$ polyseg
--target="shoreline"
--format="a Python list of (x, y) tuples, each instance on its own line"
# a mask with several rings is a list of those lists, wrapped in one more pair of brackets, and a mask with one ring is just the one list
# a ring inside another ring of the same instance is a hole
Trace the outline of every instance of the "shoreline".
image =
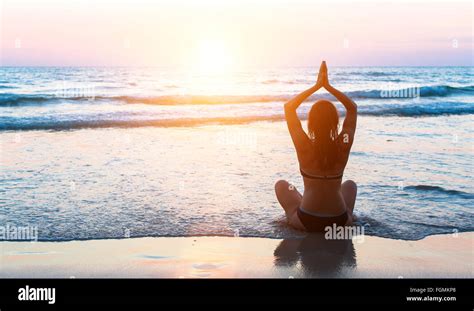
[(0, 278), (7, 278), (470, 278), (474, 277), (474, 232), (432, 235), (416, 241), (397, 240), (364, 235), (364, 239), (327, 241), (320, 235), (307, 235), (303, 238), (279, 239), (244, 237), (171, 237), (111, 239), (72, 241), (54, 241), (44, 242), (6, 241), (0, 242)]
[[(309, 234), (303, 231), (296, 230), (296, 232), (301, 232), (301, 236), (277, 237), (270, 237), (239, 235), (240, 236), (221, 234), (223, 235), (213, 234), (193, 235), (181, 236), (177, 235), (149, 236), (142, 236), (118, 237), (92, 238), (60, 240), (44, 240), (40, 239), (36, 240), (23, 239), (19, 240), (7, 239), (0, 239), (0, 243), (20, 243), (59, 243), (78, 242), (101, 241), (117, 241), (133, 239), (159, 239), (164, 238), (168, 239), (179, 238), (231, 238), (254, 239), (282, 240), (303, 238)], [(474, 233), (474, 231), (461, 231), (463, 232), (437, 233), (430, 234), (418, 239), (407, 239), (387, 237), (366, 234), (365, 237), (374, 238), (378, 238), (397, 241), (410, 242), (415, 242), (423, 240), (430, 237), (451, 235), (460, 234), (465, 234)]]
[[(201, 118), (197, 117), (181, 118), (171, 118), (144, 120), (84, 120), (60, 121), (56, 123), (46, 123), (38, 125), (33, 124), (16, 126), (0, 126), (0, 133), (35, 132), (60, 132), (84, 130), (101, 130), (153, 128), (173, 129), (194, 128), (213, 126), (233, 126), (268, 123), (284, 123), (286, 117), (282, 114), (263, 116), (259, 115), (241, 116), (225, 116), (207, 117)], [(424, 113), (426, 114), (411, 115), (392, 113), (383, 114), (359, 113), (359, 118), (377, 119), (381, 118), (388, 119), (414, 119), (423, 118), (428, 119), (446, 117), (468, 117), (472, 115), (472, 112), (452, 113), (448, 112), (432, 113)], [(305, 115), (300, 115), (300, 120), (306, 122), (308, 117)], [(340, 119), (344, 118), (343, 114)], [(277, 103), (282, 105), (284, 103)]]

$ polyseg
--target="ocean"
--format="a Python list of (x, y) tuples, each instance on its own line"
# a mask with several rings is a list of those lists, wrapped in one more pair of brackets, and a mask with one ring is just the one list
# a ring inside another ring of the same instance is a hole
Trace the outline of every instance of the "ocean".
[[(302, 180), (298, 173), (296, 156), (284, 122), (283, 103), (315, 82), (318, 68), (256, 68), (227, 73), (189, 72), (172, 68), (80, 67), (0, 67), (0, 226), (37, 226), (39, 240), (67, 240), (121, 238), (144, 236), (243, 236), (281, 238), (302, 235), (287, 226), (273, 191), (274, 181), (287, 178), (302, 192)], [(348, 95), (358, 104), (359, 118), (355, 141), (344, 178), (356, 181), (359, 187), (355, 211), (366, 234), (397, 239), (415, 240), (434, 234), (474, 231), (473, 147), (474, 67), (329, 67), (329, 82)], [(319, 98), (335, 99), (321, 90), (298, 110), (303, 120), (312, 102)], [(343, 117), (342, 106), (337, 104)]]

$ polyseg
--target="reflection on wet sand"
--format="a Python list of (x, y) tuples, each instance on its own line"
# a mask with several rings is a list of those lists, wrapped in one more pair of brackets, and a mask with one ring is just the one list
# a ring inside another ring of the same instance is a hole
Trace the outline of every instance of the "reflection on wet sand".
[(324, 278), (331, 277), (343, 277), (346, 271), (356, 269), (356, 255), (352, 239), (344, 240), (329, 240), (325, 239), (324, 234), (314, 233), (299, 239), (285, 239), (278, 245), (274, 252), (274, 265), (277, 267), (293, 267), (300, 263), (302, 275), (309, 277), (320, 277)]

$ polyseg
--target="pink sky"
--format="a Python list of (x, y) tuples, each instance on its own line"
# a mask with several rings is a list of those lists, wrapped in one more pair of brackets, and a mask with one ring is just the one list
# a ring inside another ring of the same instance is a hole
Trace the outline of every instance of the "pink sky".
[(94, 66), (99, 65), (152, 66), (191, 66), (196, 60), (203, 42), (214, 42), (223, 50), (212, 57), (231, 58), (234, 66), (305, 66), (317, 65), (323, 58), (335, 65), (472, 65), (473, 37), (472, 2), (428, 1), (413, 3), (408, 2), (356, 1), (211, 1), (42, 1), (0, 0), (1, 65), (25, 65)]

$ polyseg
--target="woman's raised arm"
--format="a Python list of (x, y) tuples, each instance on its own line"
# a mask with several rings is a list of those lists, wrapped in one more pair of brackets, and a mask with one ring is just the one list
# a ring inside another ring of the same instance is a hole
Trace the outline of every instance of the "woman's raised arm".
[(297, 108), (310, 96), (322, 87), (328, 85), (327, 68), (325, 62), (323, 61), (320, 68), (317, 81), (315, 85), (299, 94), (286, 103), (284, 107), (285, 112), (285, 116), (290, 134), (292, 138), (294, 144), (297, 151), (298, 152), (310, 146), (310, 140), (306, 133), (303, 129), (300, 121), (296, 112)]
[(294, 144), (295, 148), (297, 152), (301, 151), (305, 149), (309, 146), (310, 139), (305, 132), (302, 127), (300, 119), (298, 117), (296, 110), (301, 104), (301, 103), (318, 90), (321, 86), (317, 84), (299, 94), (293, 98), (284, 105), (285, 116), (289, 132)]
[(347, 96), (343, 93), (333, 87), (328, 83), (325, 85), (325, 89), (334, 96), (342, 103), (346, 110), (346, 115), (344, 120), (343, 127), (341, 133), (342, 140), (348, 147), (352, 146), (353, 141), (355, 133), (357, 121), (357, 106), (355, 102), (354, 102)]

